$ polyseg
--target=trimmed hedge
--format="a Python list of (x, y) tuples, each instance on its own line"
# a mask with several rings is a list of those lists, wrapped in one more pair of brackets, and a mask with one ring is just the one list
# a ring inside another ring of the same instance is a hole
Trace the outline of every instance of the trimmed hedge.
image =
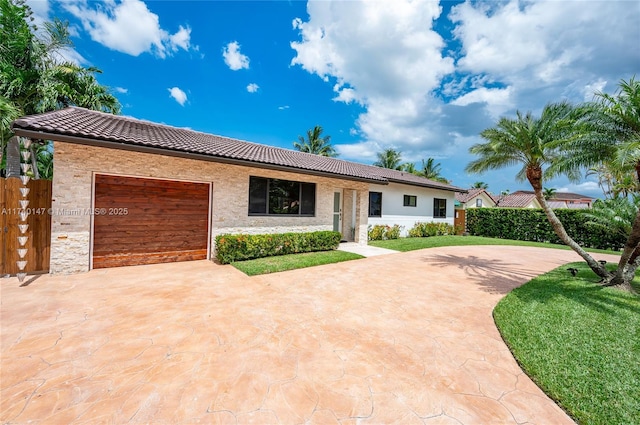
[(268, 234), (251, 235), (245, 234), (224, 234), (216, 236), (216, 258), (223, 264), (228, 264), (232, 262), (272, 256), (307, 252), (332, 250), (337, 248), (341, 239), (341, 233), (332, 231), (316, 231), (318, 232), (296, 233)]
[[(545, 214), (542, 209), (509, 208), (472, 208), (466, 210), (467, 216), (467, 230), (471, 235), (507, 239), (563, 244), (553, 230)], [(602, 249), (619, 250), (624, 247), (626, 239), (622, 236), (586, 223), (589, 221), (582, 210), (559, 209), (554, 211), (559, 219), (563, 224), (568, 234), (580, 245), (584, 247)]]

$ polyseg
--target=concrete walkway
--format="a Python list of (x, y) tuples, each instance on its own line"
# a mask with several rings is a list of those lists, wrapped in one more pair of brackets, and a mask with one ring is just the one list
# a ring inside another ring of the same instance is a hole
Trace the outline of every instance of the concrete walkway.
[(232, 267), (216, 265), (207, 261), (96, 270), (82, 275), (29, 278), (30, 284), (21, 288), (15, 278), (0, 280), (1, 296), (0, 423), (43, 424), (146, 423), (161, 424), (227, 423), (292, 424), (412, 423), (489, 424), (569, 424), (573, 421), (523, 374), (497, 332), (490, 314), (497, 301), (513, 288), (546, 271), (579, 257), (569, 251), (521, 247), (450, 247), (375, 257), (336, 264), (249, 278)]
[(363, 245), (353, 242), (344, 242), (339, 244), (338, 250), (354, 253), (365, 257), (369, 257), (381, 255), (398, 253), (399, 251), (392, 250), (384, 248), (377, 247), (369, 245)]

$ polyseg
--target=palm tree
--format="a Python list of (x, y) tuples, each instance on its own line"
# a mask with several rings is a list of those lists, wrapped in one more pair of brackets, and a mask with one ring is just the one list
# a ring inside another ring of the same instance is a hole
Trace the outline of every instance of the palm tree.
[(106, 88), (97, 82), (95, 74), (101, 72), (96, 68), (85, 68), (62, 60), (61, 51), (72, 46), (69, 34), (68, 24), (56, 19), (52, 22), (45, 22), (43, 30), (29, 24), (33, 20), (31, 10), (24, 0), (0, 0), (0, 107), (2, 115), (2, 154), (7, 140), (12, 134), (7, 123), (20, 116), (46, 112), (74, 105), (115, 113), (120, 113), (120, 103)]
[(549, 200), (553, 198), (555, 195), (557, 190), (554, 188), (544, 188), (543, 191), (543, 195), (545, 200)]
[[(523, 165), (515, 177), (520, 181), (528, 180), (553, 229), (561, 240), (579, 254), (598, 275), (604, 279), (611, 277), (606, 268), (595, 260), (568, 235), (563, 225), (548, 204), (543, 192), (543, 180), (552, 177), (560, 171), (548, 167), (559, 157), (558, 146), (563, 142), (575, 140), (575, 126), (581, 112), (566, 102), (547, 104), (538, 119), (529, 112), (523, 115), (519, 110), (516, 115), (516, 119), (500, 118), (496, 126), (483, 131), (480, 136), (488, 142), (473, 145), (469, 152), (480, 157), (467, 164), (466, 171), (473, 173), (481, 173), (488, 170), (499, 169), (515, 165)], [(564, 173), (572, 181), (577, 181), (580, 173), (574, 168), (565, 168)]]
[(589, 219), (588, 224), (599, 227), (610, 232), (620, 235), (624, 237), (628, 237), (632, 229), (632, 224), (639, 209), (640, 205), (640, 196), (634, 195), (630, 198), (618, 198), (602, 200), (597, 200), (589, 211), (585, 211), (584, 216)]
[[(640, 82), (633, 77), (629, 81), (621, 80), (617, 92), (613, 95), (602, 93), (596, 93), (596, 101), (587, 105), (587, 115), (581, 126), (582, 137), (564, 145), (564, 158), (559, 163), (559, 169), (569, 169), (579, 167), (597, 167), (606, 166), (616, 177), (612, 190), (620, 189), (620, 194), (629, 193), (629, 185), (623, 190), (625, 184), (640, 180)], [(621, 287), (632, 291), (630, 282), (640, 262), (640, 209), (635, 217), (630, 233), (619, 261), (615, 276), (607, 281), (608, 285)], [(624, 177), (635, 173), (632, 180)], [(637, 187), (630, 191), (636, 192)]]
[[(586, 212), (585, 216), (590, 219), (589, 224), (602, 228), (609, 232), (616, 233), (628, 239), (624, 250), (631, 239), (637, 225), (637, 217), (640, 212), (640, 195), (633, 194), (629, 197), (608, 199), (604, 200), (597, 200), (590, 211)], [(614, 276), (609, 285), (618, 285), (628, 290), (632, 291), (629, 283), (635, 276), (635, 272), (637, 268), (637, 262), (640, 261), (640, 247), (636, 246), (628, 255), (627, 264), (621, 265), (622, 257), (619, 262)]]
[(477, 188), (486, 189), (484, 190), (488, 189), (488, 184), (482, 181), (477, 181), (473, 184), (472, 188)]
[(306, 139), (302, 136), (298, 136), (298, 141), (293, 142), (294, 148), (300, 151), (327, 157), (337, 157), (338, 154), (330, 142), (331, 136), (326, 136), (322, 137), (323, 128), (317, 124), (313, 129), (308, 130), (306, 134)]
[(423, 158), (422, 163), (422, 169), (421, 173), (425, 178), (436, 181), (449, 184), (449, 182), (446, 178), (442, 177), (440, 173), (441, 165), (440, 163), (435, 163), (434, 158), (429, 158), (425, 161)]
[(5, 149), (9, 140), (12, 136), (11, 127), (11, 123), (20, 116), (20, 110), (8, 99), (0, 95), (0, 163), (3, 163)]
[(400, 170), (402, 166), (402, 157), (401, 152), (396, 150), (392, 148), (387, 148), (381, 152), (377, 153), (378, 160), (372, 164), (375, 166), (391, 169)]
[(409, 163), (405, 163), (401, 166), (401, 170), (412, 174), (419, 175), (420, 175), (420, 173), (415, 167), (415, 163), (411, 163), (407, 162)]

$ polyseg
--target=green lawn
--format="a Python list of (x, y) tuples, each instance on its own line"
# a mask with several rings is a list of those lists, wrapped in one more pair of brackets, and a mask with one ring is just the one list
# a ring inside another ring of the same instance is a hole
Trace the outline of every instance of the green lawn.
[[(525, 372), (580, 424), (640, 424), (640, 316), (640, 296), (597, 285), (598, 277), (583, 263), (572, 263), (540, 276), (513, 291), (500, 301), (494, 311), (495, 321), (504, 339)], [(567, 270), (568, 266), (579, 269), (579, 274), (574, 279)]]
[[(403, 238), (391, 240), (379, 241), (370, 241), (369, 245), (405, 252), (419, 249), (448, 246), (479, 245), (510, 245), (540, 247), (546, 248), (571, 249), (568, 246), (555, 244), (504, 239), (482, 237), (476, 236), (457, 236), (452, 235), (448, 236), (436, 236), (421, 238)], [(593, 252), (613, 254), (621, 254), (618, 252), (593, 249), (587, 249), (587, 251)]]
[(365, 258), (359, 255), (347, 252), (334, 250), (335, 251), (326, 251), (286, 255), (269, 257), (230, 263), (239, 270), (250, 276), (296, 269), (357, 259)]

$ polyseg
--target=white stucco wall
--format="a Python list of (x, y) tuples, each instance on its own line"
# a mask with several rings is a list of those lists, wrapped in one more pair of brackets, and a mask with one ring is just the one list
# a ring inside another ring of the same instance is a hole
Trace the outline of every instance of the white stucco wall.
[[(448, 191), (394, 183), (387, 185), (378, 185), (372, 184), (368, 187), (370, 192), (382, 192), (382, 217), (369, 217), (368, 222), (369, 226), (378, 225), (393, 225), (397, 224), (403, 227), (401, 236), (407, 236), (409, 230), (418, 222), (443, 222), (454, 225), (454, 211), (455, 193), (452, 191)], [(433, 212), (434, 198), (446, 199), (446, 218), (433, 218)], [(404, 207), (404, 195), (412, 195), (417, 197), (416, 207)]]

